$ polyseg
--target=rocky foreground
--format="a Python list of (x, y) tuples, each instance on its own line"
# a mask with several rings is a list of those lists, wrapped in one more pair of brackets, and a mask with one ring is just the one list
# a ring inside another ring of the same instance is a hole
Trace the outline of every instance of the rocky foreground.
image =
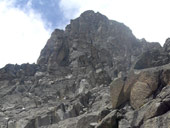
[(63, 30), (55, 29), (41, 53), (36, 64), (29, 64), (15, 65), (9, 64), (0, 70), (0, 128), (170, 128), (170, 42), (169, 38), (162, 48), (159, 43), (149, 43), (144, 39), (140, 40), (136, 38), (128, 27), (121, 23), (109, 19), (104, 15), (90, 11), (86, 11), (80, 15), (77, 19), (71, 20), (71, 23)]

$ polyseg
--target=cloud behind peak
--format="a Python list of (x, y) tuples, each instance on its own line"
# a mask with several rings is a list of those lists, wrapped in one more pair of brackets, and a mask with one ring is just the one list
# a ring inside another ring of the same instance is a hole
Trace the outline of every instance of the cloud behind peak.
[(6, 0), (4, 0), (0, 2), (0, 20), (1, 18), (0, 27), (0, 36), (1, 34), (0, 43), (0, 59), (1, 57), (0, 67), (1, 67), (8, 63), (18, 64), (30, 62), (31, 63), (35, 62), (39, 55), (41, 50), (45, 44), (50, 34), (50, 30), (45, 29), (45, 24), (46, 24), (42, 19), (40, 14), (35, 12), (31, 7), (28, 11), (24, 11), (14, 6), (15, 1), (10, 0), (10, 2)]

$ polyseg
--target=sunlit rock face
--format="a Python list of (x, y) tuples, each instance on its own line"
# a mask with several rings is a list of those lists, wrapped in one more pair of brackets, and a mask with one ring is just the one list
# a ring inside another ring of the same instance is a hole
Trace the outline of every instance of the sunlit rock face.
[[(167, 117), (169, 116), (168, 112), (169, 98), (163, 95), (169, 95), (168, 88), (170, 75), (169, 69), (169, 41), (168, 39), (163, 48), (157, 43), (149, 43), (144, 39), (140, 40), (135, 37), (130, 29), (125, 25), (116, 21), (110, 20), (105, 16), (98, 12), (90, 11), (86, 11), (77, 18), (70, 21), (70, 24), (66, 26), (65, 30), (55, 29), (47, 43), (41, 52), (36, 64), (7, 65), (0, 70), (0, 127), (7, 128), (68, 128), (103, 128), (105, 126), (118, 128), (151, 126), (148, 122), (154, 122), (153, 126), (160, 124), (156, 119), (163, 119), (163, 113)], [(164, 120), (165, 125), (168, 125), (168, 120)], [(149, 110), (152, 112), (151, 116), (147, 114)], [(164, 87), (168, 89), (162, 89)]]

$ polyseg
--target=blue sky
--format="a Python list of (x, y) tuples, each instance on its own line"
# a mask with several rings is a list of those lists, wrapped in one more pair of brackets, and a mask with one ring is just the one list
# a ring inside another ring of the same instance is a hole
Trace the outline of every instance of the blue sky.
[[(57, 28), (62, 26), (63, 27), (62, 25), (68, 23), (68, 19), (62, 16), (64, 15), (62, 11), (59, 6), (59, 4), (60, 0), (17, 0), (14, 5), (15, 7), (27, 12), (31, 8), (36, 12), (41, 14), (43, 20), (47, 22), (49, 24), (45, 24), (46, 26), (44, 27), (50, 28), (52, 29)], [(30, 8), (26, 7), (28, 4)]]
[(0, 0), (0, 60), (0, 67), (2, 67), (8, 63), (16, 64), (28, 63), (26, 62), (32, 63), (36, 62), (41, 50), (44, 46), (49, 38), (52, 31), (56, 28), (64, 29), (71, 19), (77, 18), (80, 14), (86, 10), (93, 10), (96, 12), (98, 11), (105, 15), (109, 18), (117, 21), (122, 22), (131, 28), (135, 36), (140, 39), (144, 37), (147, 41), (154, 42), (159, 42), (163, 45), (166, 39), (166, 38), (170, 37), (170, 16), (169, 18), (170, 7), (169, 9), (170, 1), (168, 0)]

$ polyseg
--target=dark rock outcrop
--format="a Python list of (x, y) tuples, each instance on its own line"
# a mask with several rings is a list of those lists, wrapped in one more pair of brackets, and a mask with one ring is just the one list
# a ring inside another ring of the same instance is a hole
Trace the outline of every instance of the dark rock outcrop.
[(165, 43), (163, 47), (165, 52), (166, 52), (170, 53), (170, 38), (168, 38)]
[(149, 68), (153, 67), (160, 66), (167, 64), (170, 62), (170, 55), (166, 52), (158, 50), (150, 50), (152, 51), (148, 51), (142, 54), (139, 59), (136, 63), (134, 67), (136, 69), (142, 69)]
[(0, 69), (0, 80), (11, 80), (17, 78), (21, 78), (27, 76), (35, 76), (33, 75), (37, 72), (36, 71), (40, 70), (40, 67), (38, 65), (34, 64), (25, 64), (19, 65), (7, 64), (4, 68)]

